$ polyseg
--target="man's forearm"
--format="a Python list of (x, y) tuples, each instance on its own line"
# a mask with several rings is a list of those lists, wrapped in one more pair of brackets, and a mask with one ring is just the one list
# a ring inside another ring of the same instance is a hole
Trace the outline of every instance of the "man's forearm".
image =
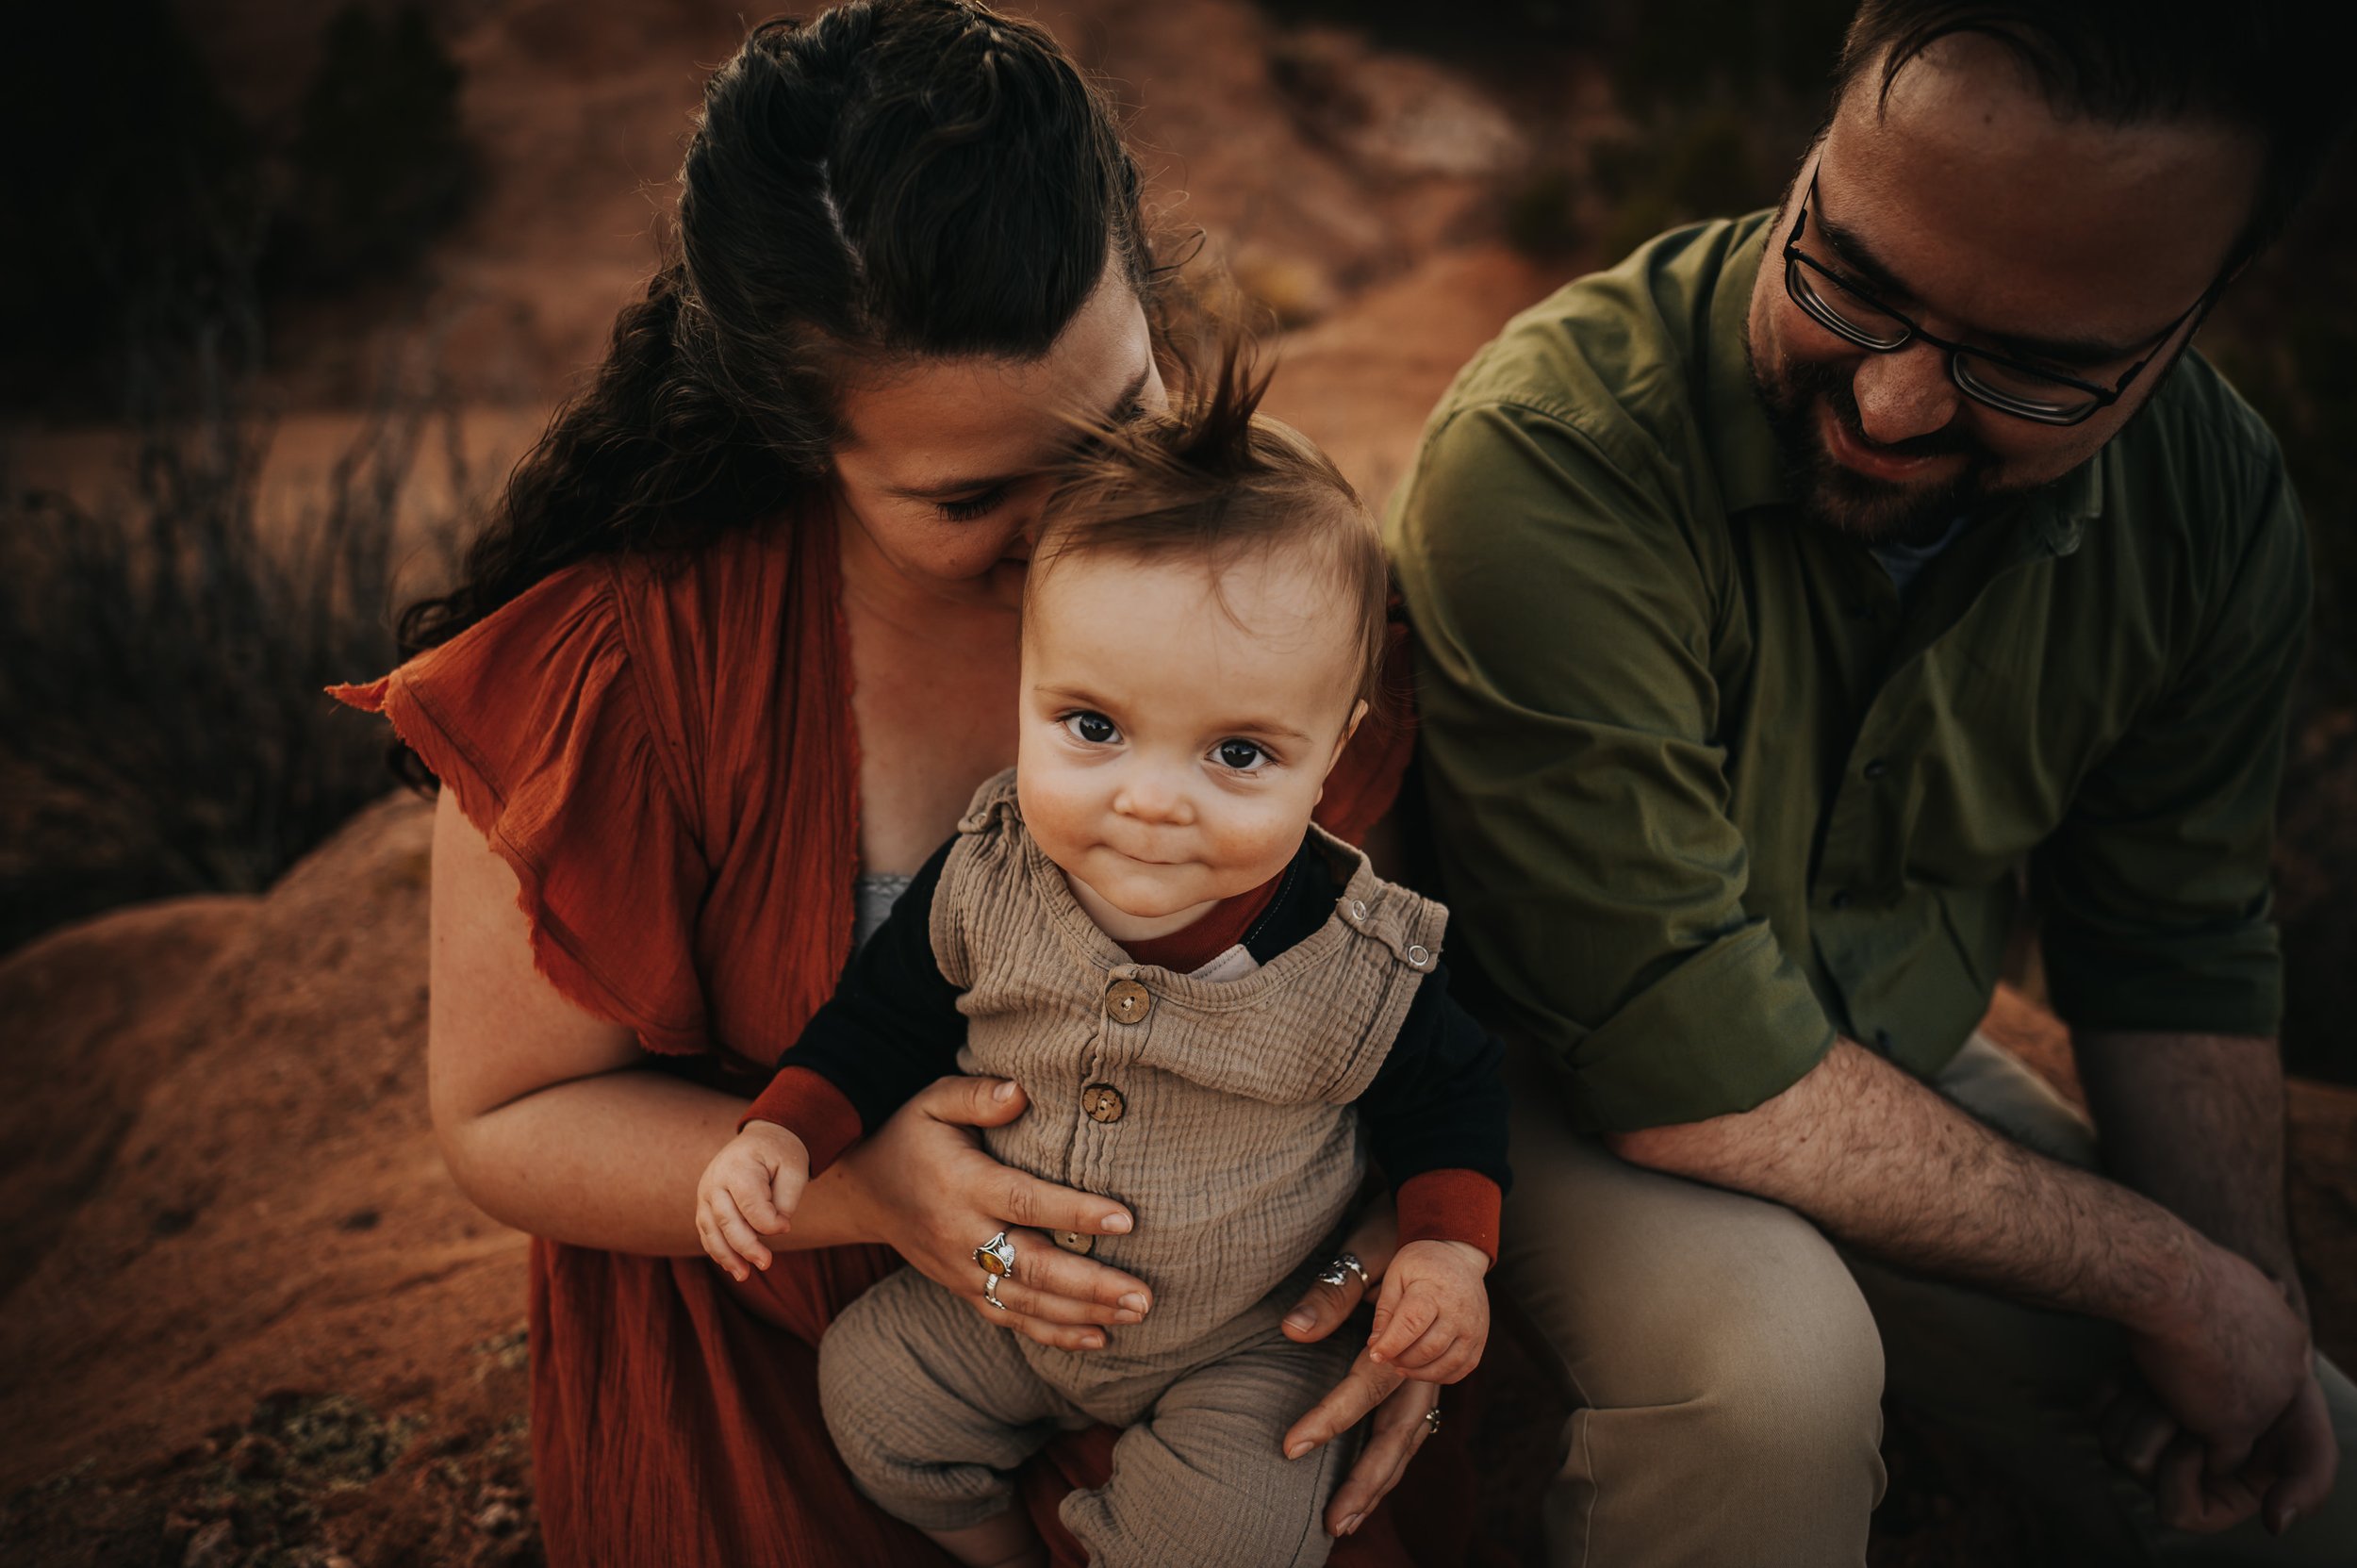
[(2092, 1032), (2074, 1036), (2075, 1055), (2102, 1140), (2105, 1166), (2118, 1180), (2160, 1203), (2217, 1244), (2240, 1253), (2298, 1292), (2284, 1210), (2284, 1093), (2279, 1048), (2270, 1038), (2187, 1034)]
[(2159, 1204), (2103, 1178), (2037, 1155), (1980, 1123), (1888, 1062), (1844, 1038), (1807, 1075), (1774, 1098), (1744, 1114), (1607, 1137), (1615, 1151), (1634, 1163), (1782, 1202), (1862, 1251), (1908, 1267), (1980, 1285), (2035, 1303), (2102, 1316), (2141, 1329), (2169, 1321), (2184, 1311), (2204, 1249), (2199, 1237)]

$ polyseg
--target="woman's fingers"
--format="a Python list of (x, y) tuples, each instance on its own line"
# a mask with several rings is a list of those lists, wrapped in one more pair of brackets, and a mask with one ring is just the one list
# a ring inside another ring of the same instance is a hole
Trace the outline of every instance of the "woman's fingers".
[(1339, 1536), (1354, 1533), (1369, 1511), (1399, 1482), (1410, 1459), (1431, 1431), (1425, 1415), (1438, 1406), (1438, 1389), (1430, 1384), (1409, 1382), (1401, 1386), (1381, 1403), (1371, 1425), (1368, 1442), (1327, 1507), (1326, 1521), (1329, 1533)]
[(1086, 1235), (1125, 1234), (1132, 1228), (1129, 1211), (1112, 1200), (1057, 1185), (992, 1162), (986, 1190), (972, 1195), (982, 1208), (1003, 1218), (1008, 1224), (1047, 1231), (1063, 1230)]
[[(1151, 1292), (1141, 1279), (1111, 1266), (1063, 1250), (1045, 1235), (1034, 1232), (1010, 1232), (1017, 1247), (1014, 1280), (1033, 1291), (1102, 1309), (1108, 1313), (1126, 1311), (1144, 1315), (1152, 1308)], [(1113, 1321), (1110, 1315), (1091, 1321)]]
[(912, 1098), (908, 1106), (937, 1121), (966, 1127), (992, 1127), (1005, 1124), (1022, 1114), (1027, 1102), (1019, 1085), (1009, 1080), (977, 1077), (948, 1077), (937, 1080)]
[(969, 1298), (969, 1305), (988, 1325), (1023, 1335), (1045, 1346), (1071, 1352), (1080, 1352), (1101, 1348), (1104, 1343), (1102, 1330), (1086, 1325), (1066, 1325), (1048, 1322), (1014, 1312), (991, 1307), (983, 1296), (977, 1293)]
[(738, 1257), (766, 1271), (772, 1262), (771, 1254), (741, 1214), (728, 1189), (723, 1187), (714, 1190), (711, 1206), (715, 1222), (722, 1237)]
[(1281, 1445), (1288, 1458), (1298, 1458), (1352, 1428), (1376, 1409), (1403, 1379), (1395, 1370), (1371, 1363), (1362, 1351), (1341, 1381), (1288, 1429)]
[(1355, 1271), (1343, 1269), (1339, 1285), (1322, 1279), (1313, 1282), (1283, 1320), (1282, 1329), (1288, 1337), (1299, 1343), (1312, 1343), (1326, 1338), (1346, 1320), (1364, 1297), (1365, 1287)]
[(1001, 1279), (997, 1288), (997, 1296), (1011, 1312), (1058, 1324), (1113, 1325), (1138, 1323), (1146, 1316), (1144, 1311), (1056, 1294), (1015, 1278)]

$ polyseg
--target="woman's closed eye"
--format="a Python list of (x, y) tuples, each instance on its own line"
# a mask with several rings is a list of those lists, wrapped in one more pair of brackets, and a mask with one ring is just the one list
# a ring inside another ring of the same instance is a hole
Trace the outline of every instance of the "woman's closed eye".
[(1065, 731), (1075, 739), (1089, 745), (1110, 745), (1120, 740), (1120, 732), (1113, 722), (1100, 713), (1084, 710), (1065, 715), (1059, 720)]
[(936, 509), (945, 519), (957, 521), (974, 520), (989, 513), (1006, 499), (1011, 487), (1000, 485), (972, 496), (956, 500), (946, 500), (935, 503)]

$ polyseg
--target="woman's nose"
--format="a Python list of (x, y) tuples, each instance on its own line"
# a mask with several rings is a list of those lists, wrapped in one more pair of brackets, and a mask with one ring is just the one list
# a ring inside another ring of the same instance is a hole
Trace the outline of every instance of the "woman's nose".
[(1942, 429), (1957, 416), (1960, 395), (1947, 371), (1945, 351), (1919, 341), (1892, 353), (1865, 355), (1854, 375), (1853, 389), (1862, 428), (1870, 439), (1886, 444), (1895, 444)]

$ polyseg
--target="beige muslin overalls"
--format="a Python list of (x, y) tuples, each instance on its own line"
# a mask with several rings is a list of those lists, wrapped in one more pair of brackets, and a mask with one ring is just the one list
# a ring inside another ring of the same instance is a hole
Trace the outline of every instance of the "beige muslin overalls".
[(1055, 1239), (1147, 1281), (1155, 1303), (1145, 1323), (1110, 1329), (1105, 1349), (1065, 1353), (997, 1328), (913, 1269), (887, 1278), (838, 1317), (820, 1346), (821, 1400), (839, 1450), (864, 1491), (895, 1515), (928, 1529), (971, 1526), (1011, 1506), (1010, 1473), (1056, 1431), (1103, 1422), (1123, 1428), (1108, 1485), (1068, 1496), (1062, 1517), (1099, 1564), (1318, 1564), (1330, 1545), (1319, 1515), (1349, 1455), (1339, 1442), (1296, 1461), (1282, 1457), (1280, 1433), (1343, 1376), (1357, 1348), (1353, 1333), (1304, 1347), (1282, 1338), (1277, 1324), (1337, 1237), (1366, 1171), (1364, 1140), (1356, 1113), (1440, 948), (1445, 910), (1375, 875), (1356, 849), (1311, 829), (1344, 891), (1323, 928), (1240, 979), (1193, 978), (1132, 962), (1087, 916), (1022, 825), (1011, 771), (979, 791), (943, 869), (930, 925), (934, 954), (969, 1021), (962, 1068), (1021, 1081), (1030, 1108), (1012, 1125), (983, 1134), (995, 1158), (1051, 1181), (1121, 1200), (1135, 1218), (1129, 1235)]

